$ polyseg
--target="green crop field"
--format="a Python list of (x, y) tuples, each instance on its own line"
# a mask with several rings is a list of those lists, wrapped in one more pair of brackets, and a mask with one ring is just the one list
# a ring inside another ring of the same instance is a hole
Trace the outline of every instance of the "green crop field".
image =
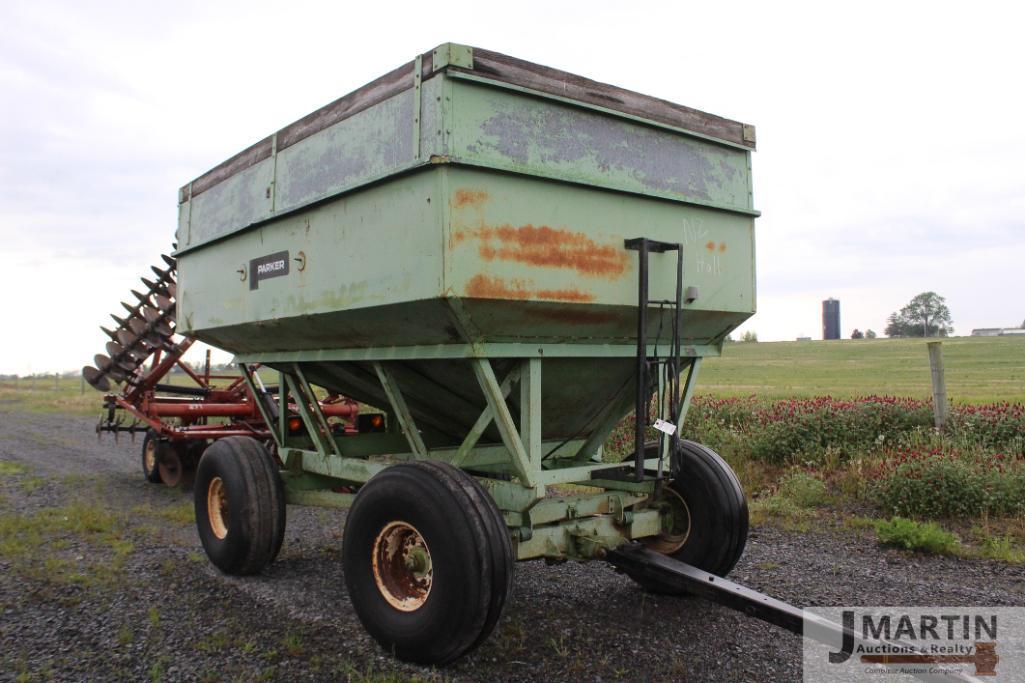
[[(696, 393), (722, 396), (753, 395), (766, 398), (804, 397), (826, 395), (849, 397), (875, 394), (927, 398), (931, 396), (930, 368), (925, 340), (919, 339), (876, 339), (827, 341), (736, 343), (726, 345), (723, 357), (706, 360), (701, 369)], [(955, 402), (979, 403), (1000, 401), (1025, 402), (1025, 338), (995, 337), (944, 338), (942, 345), (948, 397)]]
[[(15, 379), (0, 380), (0, 411), (8, 410), (34, 412), (61, 413), (80, 415), (101, 415), (104, 394), (89, 386), (78, 376), (56, 378), (52, 375), (48, 376), (40, 375)], [(196, 386), (184, 373), (176, 372), (163, 379), (163, 383)], [(215, 386), (221, 386), (215, 381)]]
[[(877, 339), (832, 341), (735, 343), (726, 345), (723, 357), (706, 359), (702, 367), (696, 393), (720, 396), (756, 396), (769, 399), (831, 395), (837, 397), (849, 397), (875, 394), (927, 398), (931, 396), (929, 363), (925, 342), (920, 339)], [(981, 403), (1000, 401), (1025, 402), (1025, 339), (1000, 337), (965, 337), (942, 340), (948, 396), (954, 402)], [(65, 378), (57, 382), (50, 376), (0, 382), (0, 409), (99, 414), (103, 395), (86, 386), (77, 378)], [(174, 376), (171, 381), (186, 381), (184, 377)]]

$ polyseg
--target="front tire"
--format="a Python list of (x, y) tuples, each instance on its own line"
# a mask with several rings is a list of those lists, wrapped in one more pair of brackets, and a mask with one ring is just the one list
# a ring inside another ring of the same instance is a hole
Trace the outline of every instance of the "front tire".
[(401, 659), (422, 664), (445, 664), (477, 647), (493, 630), (501, 614), (511, 587), (514, 557), (508, 528), (491, 498), (471, 476), (449, 464), (430, 461), (416, 461), (392, 466), (372, 478), (359, 492), (347, 517), (343, 540), (343, 568), (349, 596), (364, 627), (385, 648)]
[(200, 538), (209, 560), (223, 572), (230, 575), (246, 575), (258, 573), (275, 559), (280, 549), (284, 536), (286, 506), (283, 485), (277, 464), (264, 446), (252, 438), (232, 436), (218, 440), (206, 449), (199, 463), (194, 488), (195, 517)]
[[(684, 440), (681, 444), (681, 467), (674, 480), (666, 487), (663, 498), (672, 515), (673, 527), (657, 537), (641, 540), (651, 549), (724, 578), (741, 557), (746, 544), (749, 522), (746, 500), (741, 484), (730, 466), (713, 450), (696, 442)], [(661, 593), (681, 594), (686, 592), (649, 580), (632, 577), (648, 590)]]

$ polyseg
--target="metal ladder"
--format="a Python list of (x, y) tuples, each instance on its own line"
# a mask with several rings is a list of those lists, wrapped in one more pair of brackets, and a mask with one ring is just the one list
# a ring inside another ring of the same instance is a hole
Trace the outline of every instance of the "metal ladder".
[[(658, 416), (676, 425), (679, 417), (680, 405), (679, 377), (681, 370), (681, 340), (683, 289), (683, 262), (684, 254), (682, 244), (654, 240), (646, 238), (625, 239), (624, 248), (638, 251), (639, 261), (638, 274), (637, 345), (635, 374), (636, 378), (634, 476), (637, 481), (644, 481), (644, 430), (648, 423), (649, 405), (651, 394), (651, 365), (662, 366), (669, 390), (668, 414)], [(652, 253), (677, 251), (675, 300), (649, 300), (649, 258)], [(658, 304), (662, 314), (662, 307), (672, 304), (674, 313), (669, 355), (649, 357), (647, 328), (648, 322), (648, 306)], [(661, 447), (655, 487), (656, 499), (660, 493), (664, 466), (662, 455), (666, 450)], [(680, 434), (678, 428), (671, 436), (671, 461), (680, 450)]]

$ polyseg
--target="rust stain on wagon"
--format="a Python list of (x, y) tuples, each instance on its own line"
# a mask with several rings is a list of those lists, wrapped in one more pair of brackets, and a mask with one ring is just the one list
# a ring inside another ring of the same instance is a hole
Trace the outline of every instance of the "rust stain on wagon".
[(521, 300), (552, 300), (584, 303), (594, 301), (596, 295), (573, 288), (555, 289), (534, 289), (532, 281), (519, 279), (510, 280), (479, 274), (473, 277), (467, 284), (465, 288), (467, 296), (474, 298), (506, 299)]
[(489, 193), (484, 190), (465, 188), (458, 188), (453, 192), (452, 206), (457, 208), (472, 207), (480, 205), (489, 200)]
[(471, 237), (480, 240), (479, 255), (486, 261), (496, 260), (517, 262), (533, 266), (575, 270), (582, 275), (613, 279), (622, 276), (629, 264), (629, 254), (619, 245), (598, 244), (585, 233), (547, 226), (528, 224), (516, 227), (505, 224), (496, 227), (482, 226), (470, 230), (454, 231), (451, 236), (453, 246)]

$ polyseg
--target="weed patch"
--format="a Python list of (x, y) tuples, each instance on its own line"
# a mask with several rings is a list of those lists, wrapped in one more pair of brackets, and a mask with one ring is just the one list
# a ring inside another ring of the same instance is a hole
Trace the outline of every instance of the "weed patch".
[(134, 550), (134, 545), (123, 536), (127, 528), (124, 518), (105, 508), (77, 501), (65, 507), (40, 509), (26, 514), (6, 511), (0, 514), (0, 557), (10, 562), (13, 570), (26, 577), (57, 583), (89, 584), (94, 582), (111, 583), (122, 569), (126, 560)]
[(825, 483), (819, 478), (805, 472), (797, 472), (782, 480), (779, 486), (779, 495), (793, 502), (799, 508), (812, 508), (822, 506), (828, 502), (828, 495)]
[(299, 657), (303, 655), (305, 651), (302, 634), (296, 633), (287, 633), (282, 639), (282, 646), (286, 655), (293, 657)]
[(28, 471), (28, 467), (23, 463), (11, 461), (0, 461), (0, 475), (6, 476), (23, 474)]
[(876, 523), (876, 532), (881, 544), (902, 549), (932, 554), (958, 554), (960, 547), (959, 539), (954, 534), (943, 529), (934, 522), (920, 522), (900, 517), (894, 517), (889, 520), (881, 520)]

